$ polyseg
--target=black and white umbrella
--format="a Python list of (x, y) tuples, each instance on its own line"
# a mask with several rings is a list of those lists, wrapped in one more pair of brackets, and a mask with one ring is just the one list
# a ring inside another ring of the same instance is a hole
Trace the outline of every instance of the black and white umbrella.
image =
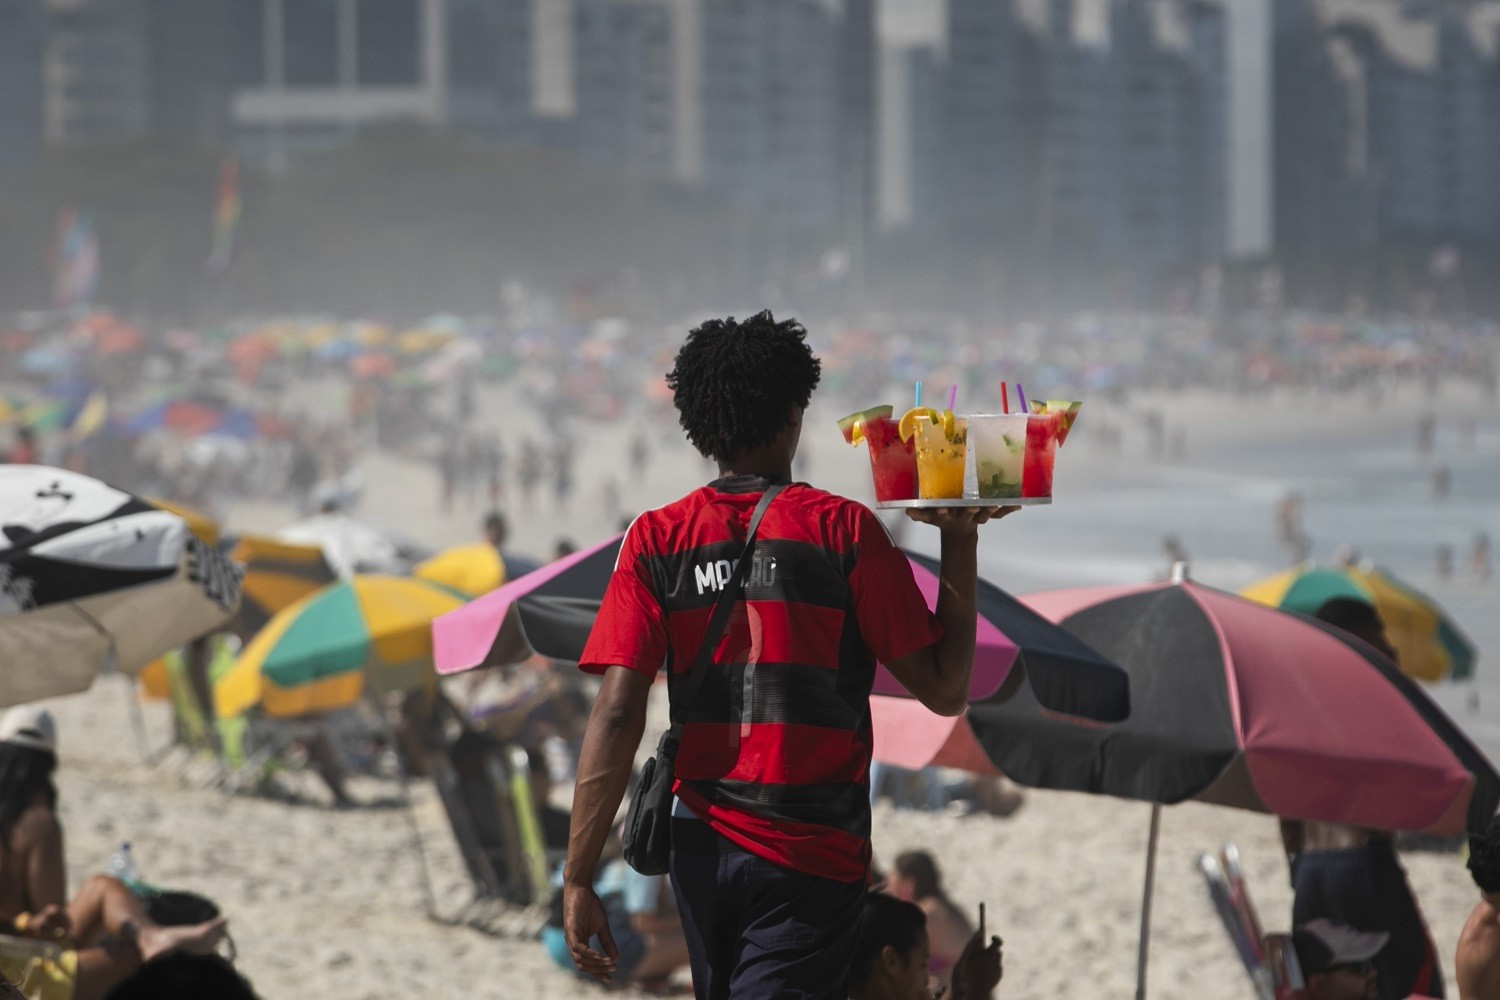
[(65, 470), (42, 466), (0, 465), (0, 707), (86, 690), (111, 654), (118, 668), (131, 674), (165, 652), (222, 626), (239, 607), (242, 572), (226, 557), (194, 536), (183, 518), (97, 480)]

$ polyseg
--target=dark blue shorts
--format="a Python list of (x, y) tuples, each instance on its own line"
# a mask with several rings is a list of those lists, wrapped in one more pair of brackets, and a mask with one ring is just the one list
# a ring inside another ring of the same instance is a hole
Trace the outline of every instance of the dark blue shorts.
[(850, 965), (867, 888), (863, 882), (844, 883), (794, 871), (754, 856), (725, 839), (700, 820), (673, 819), (671, 877), (688, 946), (697, 1000), (843, 1000), (847, 996)]
[(1298, 926), (1320, 917), (1348, 925), (1359, 931), (1383, 931), (1391, 934), (1388, 943), (1374, 958), (1380, 1000), (1396, 1000), (1416, 992), (1433, 997), (1444, 997), (1443, 980), (1436, 950), (1391, 842), (1382, 838), (1362, 847), (1303, 853), (1298, 860), (1294, 877), (1293, 926)]

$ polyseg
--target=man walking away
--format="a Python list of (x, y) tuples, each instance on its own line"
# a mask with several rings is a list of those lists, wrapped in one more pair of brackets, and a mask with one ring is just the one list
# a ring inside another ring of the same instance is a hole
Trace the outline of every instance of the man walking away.
[(717, 480), (633, 521), (579, 665), (604, 676), (581, 751), (565, 878), (563, 928), (579, 968), (607, 982), (616, 967), (616, 947), (593, 885), (596, 867), (642, 735), (651, 680), (663, 663), (679, 679), (691, 669), (716, 597), (742, 552), (751, 514), (772, 484), (786, 484), (763, 512), (743, 593), (716, 645), (695, 703), (676, 707), (685, 720), (675, 768), (671, 869), (698, 998), (844, 998), (869, 873), (871, 724), (868, 704), (877, 658), (928, 708), (951, 717), (965, 710), (974, 650), (977, 527), (1016, 508), (913, 509), (910, 515), (940, 529), (940, 594), (935, 617), (925, 606), (905, 557), (869, 508), (790, 479), (805, 410), (821, 372), (800, 325), (763, 312), (745, 321), (711, 320), (690, 332), (667, 379), (687, 438), (720, 469)]

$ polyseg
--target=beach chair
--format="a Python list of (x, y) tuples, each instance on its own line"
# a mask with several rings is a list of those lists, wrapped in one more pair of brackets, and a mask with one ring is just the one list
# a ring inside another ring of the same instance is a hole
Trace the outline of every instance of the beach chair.
[[(474, 888), (474, 902), (457, 920), (482, 929), (522, 937), (535, 936), (546, 921), (546, 908), (551, 896), (547, 870), (548, 858), (531, 792), (525, 751), (474, 729), (449, 706), (428, 733), (432, 778)], [(495, 902), (510, 907), (497, 929), (494, 920), (481, 917)]]

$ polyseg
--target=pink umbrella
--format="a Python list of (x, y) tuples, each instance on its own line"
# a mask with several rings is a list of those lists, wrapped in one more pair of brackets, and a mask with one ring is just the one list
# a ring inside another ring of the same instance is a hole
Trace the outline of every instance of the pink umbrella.
[(1138, 997), (1144, 995), (1146, 935), (1160, 806), (1190, 799), (1304, 819), (1443, 834), (1482, 829), (1500, 802), (1500, 775), (1423, 690), (1374, 647), (1314, 620), (1184, 580), (1166, 584), (1071, 589), (1024, 596), (1027, 604), (1123, 666), (1129, 675), (1133, 710), (1128, 718), (1105, 726), (1058, 718), (1023, 690), (1007, 701), (974, 705), (959, 719), (937, 718), (921, 708), (880, 704), (874, 713), (876, 758), (909, 767), (936, 762), (984, 772), (985, 762), (1023, 785), (1110, 795), (1153, 803), (1140, 948)]
[[(617, 536), (516, 579), (433, 622), (434, 656), (439, 673), (450, 674), (478, 668), (519, 662), (535, 655), (573, 662), (579, 658), (616, 561), (622, 536)], [(1129, 693), (1119, 668), (997, 587), (981, 579), (974, 669), (970, 689), (971, 702), (1009, 696), (1024, 673), (1039, 701), (1051, 710), (1092, 719), (1121, 719), (1129, 712)], [(907, 551), (918, 586), (930, 608), (935, 606), (938, 586), (936, 561)], [(878, 694), (905, 696), (907, 691), (882, 667), (878, 667), (873, 690)]]

